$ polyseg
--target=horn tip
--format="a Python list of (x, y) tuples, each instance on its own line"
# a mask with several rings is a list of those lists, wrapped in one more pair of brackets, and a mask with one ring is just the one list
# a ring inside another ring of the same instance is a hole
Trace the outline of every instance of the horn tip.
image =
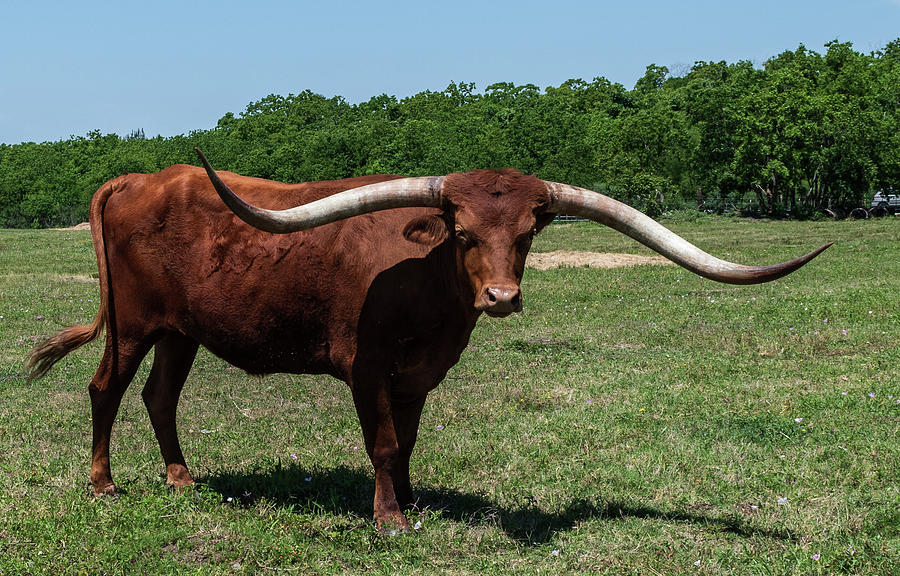
[(832, 242), (828, 242), (812, 253), (812, 257), (816, 256), (820, 254), (835, 244), (832, 240)]

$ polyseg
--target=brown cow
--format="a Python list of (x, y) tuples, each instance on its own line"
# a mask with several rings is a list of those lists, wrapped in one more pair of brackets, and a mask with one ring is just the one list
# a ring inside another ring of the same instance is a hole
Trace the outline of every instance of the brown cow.
[[(578, 214), (616, 228), (696, 273), (727, 283), (765, 282), (796, 270), (828, 246), (783, 265), (749, 268), (713, 258), (640, 213), (603, 195), (507, 170), (474, 171), (437, 178), (368, 177), (291, 185), (223, 173), (224, 183), (200, 155), (207, 171), (182, 164), (148, 175), (128, 174), (102, 185), (92, 200), (90, 221), (99, 268), (101, 304), (93, 325), (66, 328), (36, 347), (25, 365), (31, 379), (42, 375), (63, 356), (106, 331), (106, 349), (89, 387), (93, 420), (93, 450), (90, 477), (96, 495), (116, 493), (109, 464), (109, 436), (122, 397), (144, 356), (155, 347), (153, 366), (142, 393), (165, 462), (168, 482), (178, 488), (192, 483), (177, 437), (175, 414), (179, 396), (199, 345), (250, 373), (325, 373), (345, 381), (350, 387), (375, 475), (374, 517), (380, 529), (409, 527), (402, 510), (413, 502), (408, 466), (426, 396), (458, 360), (481, 313), (502, 317), (522, 309), (520, 283), (532, 238), (558, 213)], [(230, 186), (251, 202), (270, 207), (259, 209), (236, 197)]]

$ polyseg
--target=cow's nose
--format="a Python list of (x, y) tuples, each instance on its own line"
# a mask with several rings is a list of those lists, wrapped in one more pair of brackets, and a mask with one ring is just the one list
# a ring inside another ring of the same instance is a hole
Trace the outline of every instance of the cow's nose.
[(486, 286), (482, 296), (482, 310), (488, 314), (494, 316), (505, 316), (522, 310), (522, 300), (520, 288), (517, 286)]

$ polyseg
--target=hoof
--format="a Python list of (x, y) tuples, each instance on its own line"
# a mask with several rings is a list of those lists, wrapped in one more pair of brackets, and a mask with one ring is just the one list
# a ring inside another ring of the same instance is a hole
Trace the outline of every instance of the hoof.
[(186, 488), (194, 485), (194, 479), (184, 465), (172, 464), (167, 467), (166, 476), (168, 486), (176, 491), (180, 491)]
[(100, 486), (94, 485), (93, 488), (93, 495), (95, 498), (106, 497), (119, 497), (119, 491), (114, 483), (108, 483)]
[(187, 479), (180, 478), (167, 478), (166, 482), (168, 487), (172, 490), (178, 492), (183, 492), (194, 487), (195, 483), (192, 478), (188, 477)]
[(186, 483), (178, 483), (170, 481), (167, 481), (167, 486), (170, 491), (180, 494), (185, 493), (194, 488), (194, 483), (193, 481)]
[(398, 535), (399, 533), (408, 531), (410, 526), (406, 518), (401, 512), (397, 514), (391, 515), (375, 519), (376, 527), (377, 531), (384, 535), (393, 536)]

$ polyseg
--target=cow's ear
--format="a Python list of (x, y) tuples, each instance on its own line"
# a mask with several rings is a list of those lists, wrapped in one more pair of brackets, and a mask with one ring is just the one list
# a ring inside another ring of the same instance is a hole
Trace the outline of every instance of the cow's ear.
[(435, 246), (443, 242), (448, 236), (448, 231), (446, 222), (440, 217), (435, 215), (427, 215), (418, 217), (408, 222), (405, 226), (402, 232), (403, 236), (409, 241), (431, 247)]

